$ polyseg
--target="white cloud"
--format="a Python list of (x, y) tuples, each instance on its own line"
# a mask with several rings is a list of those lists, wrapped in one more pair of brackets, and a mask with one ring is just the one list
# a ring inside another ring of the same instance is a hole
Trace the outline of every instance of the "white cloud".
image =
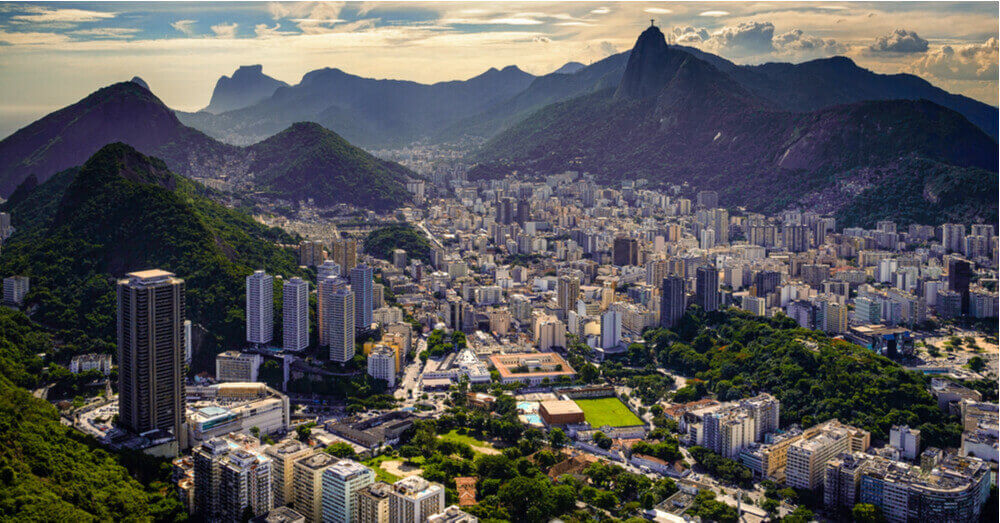
[(708, 17), (721, 17), (726, 16), (731, 14), (727, 11), (717, 10), (710, 10), (699, 13), (699, 16)]
[(798, 58), (827, 56), (846, 53), (847, 47), (833, 39), (824, 39), (806, 34), (800, 29), (793, 30), (774, 37), (772, 43), (778, 52), (796, 54)]
[(998, 74), (998, 62), (1000, 58), (998, 51), (998, 39), (994, 37), (981, 44), (973, 44), (954, 46), (947, 45), (929, 52), (912, 64), (911, 70), (918, 74), (924, 74), (943, 79), (960, 80), (985, 80), (996, 81)]
[(774, 31), (774, 25), (769, 22), (744, 22), (734, 26), (728, 26), (712, 33), (709, 42), (711, 46), (721, 51), (728, 51), (738, 55), (754, 55), (770, 53), (774, 48), (772, 43)]
[(10, 21), (17, 23), (27, 23), (39, 25), (55, 25), (77, 24), (85, 22), (93, 22), (116, 17), (118, 13), (75, 9), (53, 9), (45, 7), (29, 6), (22, 7), (14, 5), (19, 10), (29, 13), (11, 16)]
[(611, 12), (610, 8), (605, 7), (601, 7), (601, 8), (594, 9), (589, 12), (592, 14), (607, 14)]
[(185, 20), (178, 20), (170, 24), (172, 28), (186, 35), (190, 36), (194, 34), (194, 27), (193, 27), (196, 22), (195, 20), (183, 19)]
[(877, 37), (875, 43), (868, 47), (868, 51), (880, 53), (925, 53), (928, 49), (928, 41), (918, 36), (916, 32), (909, 31), (902, 29), (898, 29), (889, 35)]
[(238, 25), (237, 23), (226, 24), (222, 23), (223, 24), (219, 24), (211, 26), (211, 29), (216, 36), (220, 38), (228, 38), (230, 39), (235, 38), (236, 32)]
[(274, 27), (270, 27), (266, 24), (256, 24), (254, 28), (255, 34), (258, 38), (274, 38), (296, 34), (288, 31), (280, 31), (280, 24), (276, 23)]
[(110, 38), (114, 39), (131, 38), (142, 30), (135, 28), (111, 27), (105, 27), (71, 31), (70, 34), (77, 36), (82, 36), (96, 38)]
[(644, 9), (644, 12), (652, 14), (671, 14), (673, 11), (669, 9), (652, 7)]

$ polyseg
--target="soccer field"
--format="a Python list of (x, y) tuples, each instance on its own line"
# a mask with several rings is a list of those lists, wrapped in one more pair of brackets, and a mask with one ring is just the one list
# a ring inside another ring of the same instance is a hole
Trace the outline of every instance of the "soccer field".
[(616, 427), (639, 425), (644, 423), (634, 414), (616, 397), (594, 399), (582, 399), (574, 400), (584, 413), (586, 421), (595, 429), (605, 425)]

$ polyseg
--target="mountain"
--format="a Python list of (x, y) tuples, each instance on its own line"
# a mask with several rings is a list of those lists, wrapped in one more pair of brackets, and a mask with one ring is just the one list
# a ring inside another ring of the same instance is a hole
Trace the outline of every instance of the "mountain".
[(206, 112), (177, 114), (181, 121), (223, 141), (236, 144), (250, 144), (277, 133), (296, 122), (311, 121), (333, 130), (352, 143), (368, 147), (404, 144), (433, 135), (459, 119), (473, 115), (524, 90), (535, 77), (513, 66), (500, 69), (491, 69), (469, 80), (442, 82), (430, 85), (408, 81), (364, 78), (331, 68), (315, 70), (305, 74), (299, 84), (277, 89), (271, 97), (251, 106), (214, 115)]
[(572, 61), (565, 64), (556, 70), (550, 74), (573, 74), (587, 66), (579, 62)]
[[(820, 211), (849, 213), (857, 209), (852, 203), (876, 194), (887, 199), (908, 197), (919, 188), (925, 212), (919, 219), (937, 223), (950, 217), (967, 221), (996, 219), (997, 142), (956, 112), (926, 100), (867, 101), (804, 112), (786, 111), (769, 99), (762, 97), (710, 63), (676, 47), (667, 46), (660, 31), (652, 26), (639, 37), (618, 86), (547, 106), (486, 143), (474, 158), (485, 164), (478, 172), (501, 174), (514, 168), (542, 172), (569, 169), (591, 172), (607, 180), (641, 178), (668, 183), (688, 182), (700, 189), (717, 189), (727, 205), (744, 205), (753, 210), (774, 211), (805, 203)], [(966, 192), (971, 200), (956, 208), (954, 199), (942, 196)], [(898, 215), (895, 205), (879, 205), (874, 214)], [(941, 183), (949, 175), (962, 182), (959, 186)], [(933, 173), (922, 168), (934, 164)], [(907, 186), (893, 182), (905, 178)]]
[(137, 84), (148, 91), (152, 91), (148, 85), (142, 78), (138, 76), (134, 76), (130, 81)]
[(535, 78), (526, 89), (510, 98), (493, 105), (482, 112), (457, 121), (432, 139), (438, 141), (451, 141), (466, 136), (488, 138), (517, 123), (544, 106), (593, 92), (605, 88), (618, 85), (628, 58), (628, 52), (610, 56), (583, 68), (571, 74), (553, 73)]
[(207, 197), (209, 189), (171, 172), (163, 161), (143, 155), (128, 145), (118, 143), (105, 146), (78, 168), (65, 171), (1, 206), (18, 219), (18, 228), (0, 255), (0, 273), (30, 275), (32, 289), (27, 299), (35, 321), (61, 332), (83, 332), (94, 338), (88, 344), (114, 343), (114, 281), (128, 272), (155, 267), (170, 271), (188, 281), (187, 316), (208, 330), (212, 342), (234, 344), (243, 340), (243, 279), (256, 268), (287, 275), (299, 274), (293, 251), (279, 246), (297, 241), (279, 229), (263, 226), (244, 213), (221, 206)]
[(216, 141), (198, 131), (182, 125), (172, 111), (147, 89), (137, 82), (131, 81), (114, 84), (96, 91), (82, 100), (48, 115), (0, 141), (0, 196), (7, 196), (28, 176), (34, 174), (40, 183), (55, 173), (81, 164), (107, 143), (125, 142), (145, 153), (163, 158), (181, 174), (191, 174), (189, 165), (196, 164), (201, 157), (221, 157), (235, 152), (234, 148)]
[(209, 104), (203, 111), (215, 114), (242, 108), (255, 104), (271, 96), (278, 89), (289, 85), (284, 82), (263, 74), (261, 65), (240, 66), (231, 77), (223, 76), (217, 81)]
[(405, 186), (405, 180), (415, 175), (412, 171), (394, 162), (381, 160), (352, 145), (335, 133), (315, 123), (302, 122), (294, 124), (286, 130), (247, 148), (248, 157), (252, 158), (249, 168), (256, 191), (298, 200), (309, 198), (322, 205), (349, 203), (382, 210), (390, 209), (409, 199), (410, 195)]
[(858, 66), (850, 58), (837, 56), (798, 64), (770, 63), (754, 66), (735, 66), (727, 73), (751, 92), (786, 110), (797, 111), (811, 111), (831, 106), (870, 100), (906, 99), (911, 100), (925, 99), (958, 112), (996, 140), (998, 133), (998, 109), (967, 97), (949, 93), (916, 76), (908, 74), (878, 74)]
[(377, 159), (318, 126), (292, 126), (280, 135), (253, 146), (240, 148), (219, 142), (180, 123), (175, 114), (150, 92), (136, 83), (126, 82), (103, 88), (79, 102), (49, 115), (0, 142), (0, 195), (12, 197), (15, 191), (24, 181), (29, 188), (44, 182), (57, 173), (81, 164), (106, 143), (124, 142), (144, 153), (162, 158), (172, 172), (195, 178), (223, 179), (237, 191), (263, 191), (272, 196), (289, 199), (316, 197), (316, 201), (327, 203), (357, 203), (383, 209), (404, 204), (410, 197), (404, 181), (417, 175), (398, 164)]

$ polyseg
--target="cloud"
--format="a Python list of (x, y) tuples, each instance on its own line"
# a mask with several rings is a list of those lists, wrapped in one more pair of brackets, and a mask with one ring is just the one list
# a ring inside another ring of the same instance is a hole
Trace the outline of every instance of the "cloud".
[(729, 15), (730, 13), (726, 11), (718, 10), (710, 10), (699, 13), (699, 16), (708, 17), (720, 17)]
[(130, 38), (141, 31), (139, 28), (109, 27), (70, 31), (70, 35), (95, 38), (114, 39), (121, 39)]
[(711, 37), (707, 29), (688, 26), (674, 26), (670, 33), (670, 42), (682, 45), (695, 45), (706, 41)]
[(928, 49), (928, 41), (918, 36), (916, 32), (909, 31), (902, 29), (897, 29), (889, 35), (877, 37), (875, 43), (868, 47), (868, 51), (879, 53), (925, 53)]
[(998, 39), (994, 37), (981, 44), (972, 44), (956, 46), (947, 45), (935, 50), (930, 51), (915, 62), (910, 69), (917, 74), (924, 74), (943, 79), (960, 80), (985, 80), (996, 81), (998, 74), (998, 62), (1000, 58), (998, 51)]
[(236, 23), (227, 24), (221, 23), (216, 25), (211, 26), (211, 29), (216, 36), (220, 38), (227, 38), (231, 39), (235, 37), (238, 24)]
[(611, 12), (610, 8), (605, 7), (601, 7), (601, 8), (594, 9), (589, 12), (592, 14), (607, 14)]
[(644, 9), (644, 12), (652, 14), (671, 14), (673, 11), (669, 9), (652, 7), (653, 8), (648, 8)]
[(345, 2), (270, 2), (268, 6), (268, 11), (274, 20), (288, 19), (296, 24), (303, 33), (310, 34), (320, 34), (333, 32), (332, 26), (345, 22), (340, 15)]
[(809, 56), (826, 56), (836, 54), (841, 54), (847, 52), (847, 47), (833, 39), (824, 39), (805, 34), (801, 29), (796, 29), (774, 37), (772, 41), (773, 46), (781, 52), (798, 54), (800, 57)]
[(16, 9), (25, 13), (12, 16), (10, 20), (15, 23), (28, 23), (38, 25), (54, 25), (63, 26), (89, 22), (94, 22), (115, 17), (118, 13), (75, 9), (53, 9), (45, 7), (29, 6), (15, 6)]
[(770, 22), (744, 22), (734, 26), (727, 26), (715, 31), (691, 26), (675, 26), (669, 32), (669, 41), (674, 44), (697, 47), (729, 58), (771, 56), (787, 59), (808, 59), (845, 53), (848, 47), (832, 39), (824, 39), (810, 35), (799, 29), (795, 29), (778, 35), (774, 34), (774, 25)]
[(195, 20), (184, 19), (182, 20), (178, 20), (170, 24), (172, 28), (186, 35), (190, 36), (194, 34), (194, 27), (193, 27), (196, 22)]
[(276, 23), (274, 27), (270, 27), (266, 24), (256, 24), (254, 28), (255, 35), (259, 38), (274, 38), (296, 34), (293, 32), (280, 30), (281, 25)]
[(743, 22), (735, 26), (728, 26), (712, 33), (708, 42), (715, 48), (721, 51), (729, 51), (738, 54), (748, 54), (752, 55), (769, 53), (774, 50), (773, 43), (774, 25), (769, 22)]

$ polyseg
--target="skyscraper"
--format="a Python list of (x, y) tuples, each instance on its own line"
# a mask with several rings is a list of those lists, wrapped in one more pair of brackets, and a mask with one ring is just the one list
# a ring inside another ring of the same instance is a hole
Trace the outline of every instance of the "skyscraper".
[(324, 248), (322, 242), (305, 240), (300, 242), (299, 247), (300, 265), (313, 267), (321, 264), (325, 258)]
[(712, 211), (711, 220), (711, 227), (715, 234), (715, 244), (725, 244), (729, 242), (729, 213), (727, 209), (717, 208)]
[(666, 328), (673, 328), (683, 316), (686, 308), (685, 280), (678, 276), (672, 275), (663, 279), (661, 289), (660, 326)]
[(285, 281), (283, 285), (283, 349), (290, 351), (299, 351), (307, 348), (309, 344), (309, 283), (297, 276)]
[(117, 333), (119, 376), (119, 423), (128, 431), (139, 434), (158, 429), (172, 432), (182, 449), (186, 446), (183, 373), (184, 341), (185, 289), (184, 281), (165, 271), (155, 269), (129, 273), (127, 278), (117, 281)]
[(563, 275), (557, 279), (557, 305), (564, 315), (576, 304), (580, 290), (580, 279), (573, 276)]
[(318, 291), (319, 325), (320, 346), (329, 347), (329, 357), (331, 361), (343, 363), (353, 358), (355, 341), (355, 296), (350, 285), (345, 280), (338, 278), (327, 278), (319, 283)]
[(273, 277), (262, 270), (258, 270), (246, 278), (246, 336), (247, 342), (260, 345), (270, 343), (273, 338)]
[(756, 288), (756, 296), (760, 297), (764, 297), (768, 294), (775, 292), (781, 280), (781, 274), (777, 272), (773, 271), (762, 270), (757, 273), (754, 278), (754, 284)]
[(606, 350), (611, 349), (619, 345), (621, 341), (622, 313), (617, 310), (609, 309), (602, 314), (601, 319), (601, 348)]
[(355, 328), (360, 330), (369, 328), (372, 322), (373, 302), (373, 269), (364, 263), (354, 268), (350, 272), (350, 282), (354, 295), (355, 319)]
[(426, 521), (428, 516), (439, 513), (444, 510), (445, 491), (442, 485), (430, 482), (420, 476), (410, 476), (393, 483), (389, 506), (390, 512), (390, 521), (401, 523), (415, 523)]
[(625, 266), (638, 265), (638, 241), (633, 238), (615, 238), (613, 245), (613, 261), (615, 266)]
[(697, 267), (696, 274), (696, 302), (705, 312), (711, 312), (718, 309), (718, 271), (715, 267), (709, 266)]
[(948, 290), (958, 293), (961, 297), (961, 314), (968, 314), (969, 308), (969, 287), (972, 274), (971, 265), (968, 261), (954, 258), (949, 260), (948, 267), (949, 272), (948, 277)]
[(808, 250), (809, 246), (808, 227), (803, 225), (785, 225), (783, 228), (783, 240), (785, 250), (792, 252), (804, 252)]
[(357, 263), (357, 244), (356, 240), (342, 239), (344, 240), (337, 240), (333, 242), (333, 260), (340, 265), (341, 271), (345, 272), (354, 268)]

